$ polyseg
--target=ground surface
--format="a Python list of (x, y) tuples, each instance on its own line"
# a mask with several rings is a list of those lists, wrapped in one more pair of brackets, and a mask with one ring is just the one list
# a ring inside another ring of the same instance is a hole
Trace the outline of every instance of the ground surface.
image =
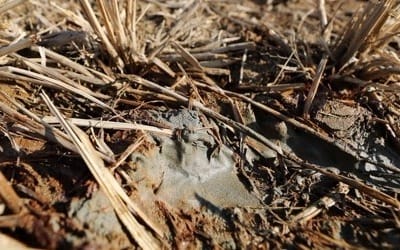
[[(51, 249), (129, 249), (162, 246), (166, 248), (280, 249), (373, 248), (399, 249), (400, 245), (400, 140), (400, 89), (398, 73), (400, 66), (397, 32), (397, 9), (378, 2), (356, 1), (329, 1), (321, 8), (313, 1), (124, 1), (115, 10), (112, 1), (106, 1), (103, 16), (100, 5), (83, 1), (35, 1), (31, 0), (1, 13), (0, 42), (0, 170), (6, 179), (0, 176), (0, 247), (22, 246)], [(79, 146), (46, 101), (46, 96), (65, 117), (83, 130), (94, 146)], [(352, 36), (356, 37), (379, 8), (389, 10), (380, 27), (369, 29), (352, 54)], [(129, 214), (142, 225), (132, 229), (112, 201), (116, 195)], [(108, 173), (96, 175), (96, 170), (89, 167), (85, 152), (97, 158), (97, 165)], [(149, 235), (147, 242), (133, 232), (139, 228)], [(123, 194), (106, 190), (116, 183)], [(318, 88), (314, 99), (309, 94), (318, 82)], [(96, 21), (90, 21), (90, 7), (94, 11)], [(320, 28), (326, 13), (327, 29)], [(346, 29), (351, 29), (350, 36), (346, 38)], [(356, 19), (361, 12), (365, 19)], [(312, 99), (310, 109), (305, 108)]]

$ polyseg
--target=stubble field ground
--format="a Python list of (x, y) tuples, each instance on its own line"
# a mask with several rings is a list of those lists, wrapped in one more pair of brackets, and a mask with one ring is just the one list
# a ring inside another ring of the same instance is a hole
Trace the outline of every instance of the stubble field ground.
[(278, 0), (190, 1), (145, 0), (107, 1), (78, 1), (2, 0), (0, 6), (0, 243), (2, 249), (38, 248), (51, 249), (176, 249), (310, 249), (360, 249), (364, 248), (395, 249), (400, 248), (400, 157), (399, 10), (397, 1), (283, 1)]

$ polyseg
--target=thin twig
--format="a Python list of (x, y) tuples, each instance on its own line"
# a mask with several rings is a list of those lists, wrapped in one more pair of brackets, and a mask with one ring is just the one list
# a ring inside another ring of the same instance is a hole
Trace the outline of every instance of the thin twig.
[(325, 54), (321, 60), (318, 67), (316, 75), (314, 77), (311, 88), (310, 89), (304, 106), (303, 115), (305, 117), (309, 117), (309, 112), (313, 101), (317, 92), (319, 86), (328, 61), (328, 56)]

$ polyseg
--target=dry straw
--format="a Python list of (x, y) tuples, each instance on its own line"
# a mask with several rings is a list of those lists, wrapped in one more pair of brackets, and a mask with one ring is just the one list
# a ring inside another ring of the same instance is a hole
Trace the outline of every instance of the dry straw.
[(383, 27), (389, 17), (395, 3), (396, 2), (392, 0), (386, 1), (370, 1), (367, 5), (364, 10), (356, 13), (351, 20), (344, 33), (340, 38), (333, 51), (333, 56), (336, 61), (336, 66), (339, 70), (344, 67), (356, 53), (368, 53), (378, 48), (378, 45), (382, 45), (383, 40), (380, 40), (383, 35), (395, 35), (395, 33), (386, 33)]
[(132, 212), (138, 216), (157, 233), (159, 237), (164, 236), (162, 232), (152, 221), (139, 207), (135, 202), (131, 200), (122, 188), (109, 169), (105, 167), (105, 165), (98, 152), (93, 146), (87, 134), (74, 125), (66, 121), (58, 109), (53, 104), (48, 96), (44, 92), (40, 95), (46, 103), (53, 114), (57, 117), (63, 128), (67, 133), (72, 141), (102, 190), (106, 195), (110, 201), (118, 216), (133, 238), (143, 249), (159, 249), (159, 244), (155, 238), (139, 223), (133, 215)]

